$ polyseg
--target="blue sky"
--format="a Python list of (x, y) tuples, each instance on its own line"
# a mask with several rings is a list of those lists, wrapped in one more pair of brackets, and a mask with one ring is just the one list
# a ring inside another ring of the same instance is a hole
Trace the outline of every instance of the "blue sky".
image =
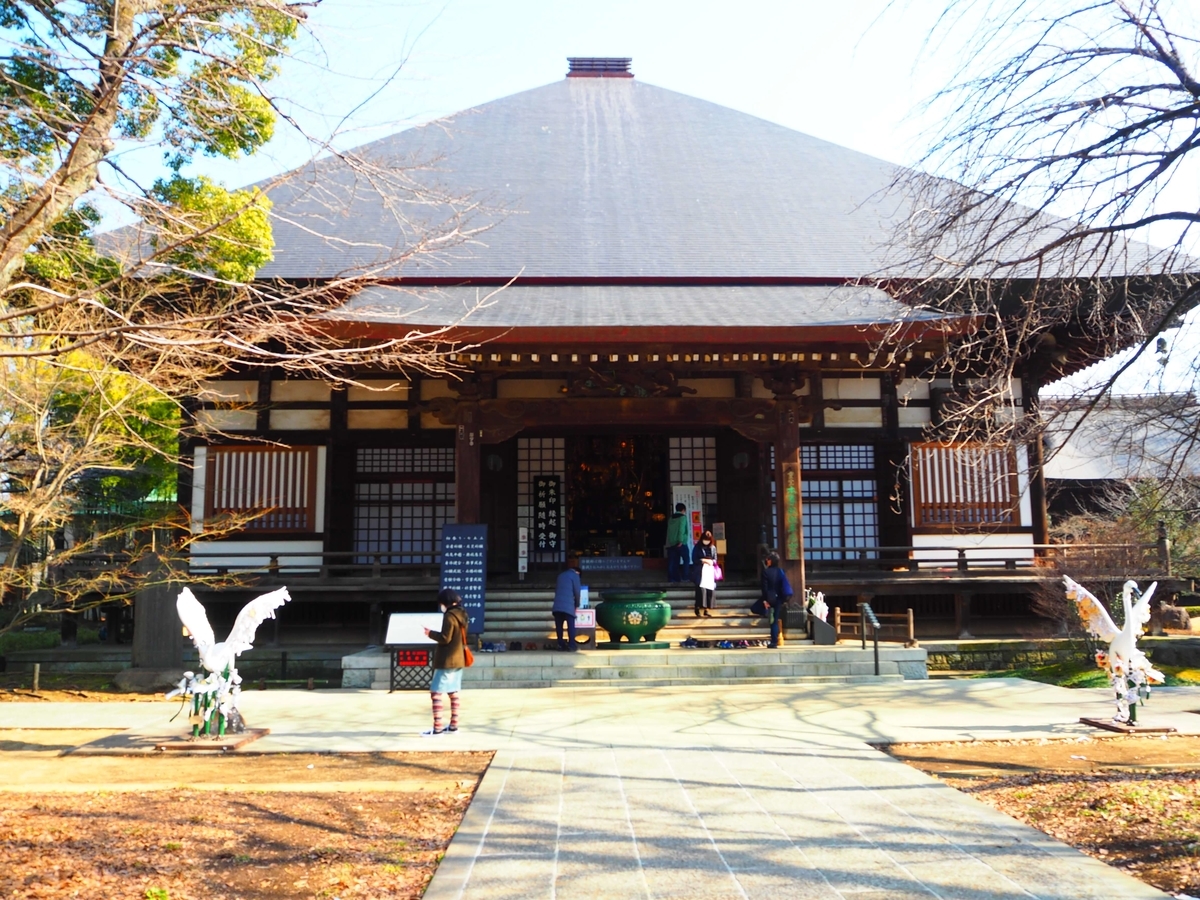
[[(307, 137), (281, 123), (277, 138), (256, 158), (234, 162), (205, 160), (194, 168), (231, 186), (262, 179), (305, 162), (314, 151), (309, 137), (346, 147), (564, 77), (567, 56), (630, 56), (636, 76), (645, 81), (725, 105), (890, 161), (908, 165), (920, 158), (925, 123), (918, 104), (949, 79), (958, 60), (954, 47), (926, 46), (925, 35), (944, 4), (941, 0), (842, 0), (839, 4), (809, 0), (604, 0), (442, 0), (438, 1), (326, 0), (311, 12), (308, 33), (273, 88)], [(1174, 362), (1166, 370), (1166, 386), (1178, 388), (1192, 379), (1174, 367), (1195, 360), (1200, 343), (1200, 316), (1192, 315), (1187, 329), (1172, 336)], [(1164, 371), (1153, 358), (1139, 361), (1119, 386), (1126, 393), (1156, 388)], [(145, 149), (122, 161), (146, 177), (156, 168), (160, 153)], [(1102, 377), (1104, 367), (1085, 373), (1085, 377)]]
[[(947, 76), (950, 58), (928, 57), (914, 70), (917, 52), (937, 4), (913, 0), (906, 15), (897, 10), (878, 18), (888, 5), (884, 0), (864, 0), (840, 5), (799, 0), (749, 0), (741, 3), (608, 0), (603, 3), (539, 0), (444, 0), (440, 2), (384, 2), (380, 0), (326, 0), (310, 15), (310, 33), (273, 87), (308, 132), (348, 147), (399, 129), (562, 78), (568, 56), (630, 56), (638, 78), (746, 112), (897, 162), (910, 161), (913, 130), (904, 120), (916, 102)], [(242, 182), (304, 162), (311, 147), (283, 132), (265, 154), (254, 160), (204, 166), (212, 174)]]

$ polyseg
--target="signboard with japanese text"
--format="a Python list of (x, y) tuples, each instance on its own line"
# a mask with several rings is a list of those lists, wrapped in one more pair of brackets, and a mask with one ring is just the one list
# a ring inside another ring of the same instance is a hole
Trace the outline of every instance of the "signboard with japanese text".
[(450, 588), (458, 592), (463, 600), (463, 607), (469, 617), (468, 633), (473, 634), (481, 633), (484, 629), (486, 572), (487, 568), (487, 524), (451, 524), (443, 525), (441, 573), (440, 585), (442, 589)]
[(596, 613), (594, 608), (585, 609), (581, 608), (576, 611), (575, 619), (577, 628), (596, 628), (596, 623), (595, 617)]
[(690, 540), (687, 545), (689, 554), (694, 543), (698, 542), (703, 531), (702, 515), (703, 511), (703, 495), (701, 487), (697, 485), (671, 485), (671, 505), (672, 511), (678, 503), (684, 503), (690, 527)]
[(533, 478), (533, 540), (535, 552), (556, 552), (563, 548), (563, 538), (561, 524), (561, 478), (557, 475), (538, 475)]

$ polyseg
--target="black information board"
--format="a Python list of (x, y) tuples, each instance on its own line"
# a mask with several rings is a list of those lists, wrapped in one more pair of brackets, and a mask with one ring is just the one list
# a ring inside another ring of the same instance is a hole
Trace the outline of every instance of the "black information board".
[(562, 541), (560, 516), (561, 508), (561, 480), (559, 475), (541, 475), (534, 478), (533, 510), (534, 514), (534, 549), (539, 552), (556, 552), (562, 547)]
[(482, 633), (484, 629), (486, 568), (487, 564), (487, 524), (451, 524), (443, 525), (442, 534), (441, 587), (455, 590), (463, 598), (463, 607), (469, 618), (468, 632), (472, 634)]

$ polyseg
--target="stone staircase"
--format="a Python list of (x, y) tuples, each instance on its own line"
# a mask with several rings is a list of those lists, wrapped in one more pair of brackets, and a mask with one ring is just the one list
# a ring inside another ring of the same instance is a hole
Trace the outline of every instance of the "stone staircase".
[[(718, 587), (711, 617), (694, 617), (694, 588), (690, 585), (614, 585), (607, 588), (624, 591), (666, 590), (673, 616), (656, 638), (676, 646), (688, 636), (707, 641), (732, 640), (768, 640), (770, 631), (768, 619), (753, 616), (747, 608), (759, 598), (759, 586), (749, 583), (733, 584), (726, 582)], [(488, 587), (485, 628), (481, 641), (531, 644), (536, 650), (555, 640), (552, 610), (553, 586), (532, 586), (518, 589)], [(605, 587), (591, 585), (590, 597), (593, 607), (601, 601)], [(605, 641), (608, 634), (598, 628), (597, 640)]]
[[(475, 665), (464, 672), (464, 690), (495, 688), (596, 687), (651, 687), (672, 685), (840, 683), (892, 681), (927, 678), (925, 649), (889, 644), (880, 646), (880, 675), (875, 675), (873, 650), (851, 645), (825, 647), (789, 644), (779, 649), (709, 650), (698, 649), (642, 650), (560, 652), (539, 650), (497, 653), (477, 653)], [(373, 648), (343, 658), (343, 688), (389, 689), (389, 655)]]

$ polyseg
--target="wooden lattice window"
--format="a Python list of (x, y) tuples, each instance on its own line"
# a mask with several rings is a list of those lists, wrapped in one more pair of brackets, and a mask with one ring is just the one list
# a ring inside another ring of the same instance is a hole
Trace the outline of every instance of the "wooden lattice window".
[(271, 448), (263, 447), (209, 447), (207, 451), (205, 490), (205, 520), (250, 517), (243, 527), (247, 532), (268, 533), (301, 533), (317, 531), (316, 514), (318, 447)]
[(978, 444), (919, 443), (911, 446), (911, 470), (915, 528), (922, 529), (967, 531), (1019, 525), (1019, 491), (1017, 458), (1013, 448)]

